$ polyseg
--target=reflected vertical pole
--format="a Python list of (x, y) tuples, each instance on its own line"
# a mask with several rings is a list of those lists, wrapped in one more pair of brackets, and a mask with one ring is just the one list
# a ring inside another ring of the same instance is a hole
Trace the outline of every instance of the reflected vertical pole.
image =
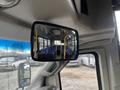
[(24, 90), (24, 87), (21, 89)]

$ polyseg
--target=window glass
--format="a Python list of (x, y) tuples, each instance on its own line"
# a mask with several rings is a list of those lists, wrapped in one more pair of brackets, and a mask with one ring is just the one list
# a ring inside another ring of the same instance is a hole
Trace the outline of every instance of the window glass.
[(40, 50), (44, 48), (47, 48), (47, 46), (50, 46), (50, 40), (43, 38), (39, 38), (39, 42), (41, 46), (40, 45)]
[(47, 39), (44, 39), (44, 48), (47, 48)]
[(39, 42), (41, 46), (40, 47), (39, 49), (41, 49), (39, 50), (43, 49), (44, 45), (43, 47), (43, 38), (39, 38)]
[[(0, 40), (0, 90), (22, 90), (28, 87), (34, 80), (38, 74), (40, 70), (44, 65), (44, 63), (37, 62), (32, 60), (30, 52), (31, 48), (30, 46), (30, 42), (24, 42), (12, 40)], [(21, 85), (26, 85), (25, 87)], [(40, 40), (43, 40), (41, 37)], [(28, 77), (32, 76), (31, 77), (31, 78)], [(31, 71), (31, 76), (30, 74)], [(42, 43), (41, 45), (43, 45)], [(23, 73), (24, 71), (24, 75)], [(29, 82), (31, 83), (28, 83)]]
[(98, 83), (96, 71), (96, 66), (95, 59), (94, 55), (90, 54), (82, 54), (84, 55), (80, 55), (78, 59), (75, 61), (70, 61), (66, 66), (61, 72), (61, 78), (62, 86), (62, 90), (99, 90), (98, 87)]
[(118, 32), (119, 40), (120, 42), (120, 9), (119, 11), (115, 11), (116, 23)]
[(50, 46), (50, 40), (46, 40), (48, 41), (48, 46)]

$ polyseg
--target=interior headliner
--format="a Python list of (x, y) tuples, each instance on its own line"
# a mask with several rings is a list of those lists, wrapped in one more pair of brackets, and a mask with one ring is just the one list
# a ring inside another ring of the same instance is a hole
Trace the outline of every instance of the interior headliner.
[[(73, 5), (72, 0), (21, 0), (21, 2), (17, 5), (14, 7), (6, 9), (1, 9), (0, 14), (1, 12), (0, 19), (0, 23), (7, 23), (21, 26), (26, 29), (24, 31), (23, 29), (19, 32), (22, 33), (25, 31), (26, 33), (27, 34), (26, 30), (30, 30), (32, 23), (37, 20), (41, 20), (43, 21), (50, 22), (61, 25), (70, 27), (78, 30), (80, 35), (84, 35), (93, 33), (97, 33), (107, 31), (113, 31), (114, 33), (114, 24), (111, 5), (111, 0), (101, 0), (95, 1), (97, 0), (89, 1), (88, 2), (89, 14), (88, 16), (83, 14), (80, 12), (79, 11), (79, 15), (77, 14)], [(80, 5), (81, 4), (77, 4), (77, 9), (78, 7), (80, 11)], [(6, 27), (1, 26), (3, 29), (7, 31)], [(26, 35), (27, 36), (22, 38), (25, 38), (30, 35)], [(11, 29), (13, 30), (13, 26), (10, 27), (12, 27)], [(1, 34), (0, 34), (1, 37), (3, 35)], [(16, 28), (15, 26), (14, 30)], [(17, 31), (19, 34), (18, 30)], [(76, 1), (78, 0), (74, 0)], [(5, 24), (4, 26), (6, 26)]]
[(72, 12), (71, 8), (72, 8), (69, 3), (68, 0), (21, 0), (21, 1), (17, 6), (10, 8), (2, 10), (2, 13), (6, 14), (5, 13), (16, 18), (18, 18), (24, 21), (31, 23), (36, 20), (48, 20), (56, 17), (65, 16), (71, 13)]

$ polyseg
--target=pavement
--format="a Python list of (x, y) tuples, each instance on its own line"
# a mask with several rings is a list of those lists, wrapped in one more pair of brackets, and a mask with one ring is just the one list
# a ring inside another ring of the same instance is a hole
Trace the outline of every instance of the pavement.
[[(77, 67), (67, 67), (62, 70), (61, 74), (61, 78), (62, 86), (63, 90), (98, 90), (98, 86), (97, 79), (96, 70), (95, 68), (91, 68), (84, 66), (81, 66)], [(13, 70), (15, 71), (4, 72), (0, 72), (0, 90), (16, 90), (17, 87), (18, 89), (18, 70)], [(32, 70), (31, 78), (32, 76), (32, 81), (35, 76), (36, 78), (36, 76), (39, 71), (40, 67), (32, 67), (31, 72)], [(20, 88), (19, 90), (21, 90)]]
[(94, 68), (90, 68), (85, 66), (82, 66), (78, 67), (72, 67), (74, 68), (70, 67), (67, 67), (62, 70), (61, 74), (61, 78), (62, 86), (63, 90), (99, 90), (98, 88), (98, 84), (97, 80), (96, 69)]

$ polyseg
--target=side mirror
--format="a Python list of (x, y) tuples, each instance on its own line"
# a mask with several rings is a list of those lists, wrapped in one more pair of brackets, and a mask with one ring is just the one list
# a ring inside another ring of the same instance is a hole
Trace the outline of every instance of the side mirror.
[(37, 21), (33, 23), (31, 34), (31, 52), (33, 60), (38, 61), (57, 61), (70, 60), (74, 60), (78, 58), (79, 42), (78, 37), (79, 39), (78, 34), (78, 32), (76, 30), (66, 27), (53, 24), (44, 22)]
[(21, 63), (20, 65), (19, 63), (18, 76), (18, 80), (19, 88), (23, 88), (30, 85), (31, 81), (31, 68), (29, 63)]

